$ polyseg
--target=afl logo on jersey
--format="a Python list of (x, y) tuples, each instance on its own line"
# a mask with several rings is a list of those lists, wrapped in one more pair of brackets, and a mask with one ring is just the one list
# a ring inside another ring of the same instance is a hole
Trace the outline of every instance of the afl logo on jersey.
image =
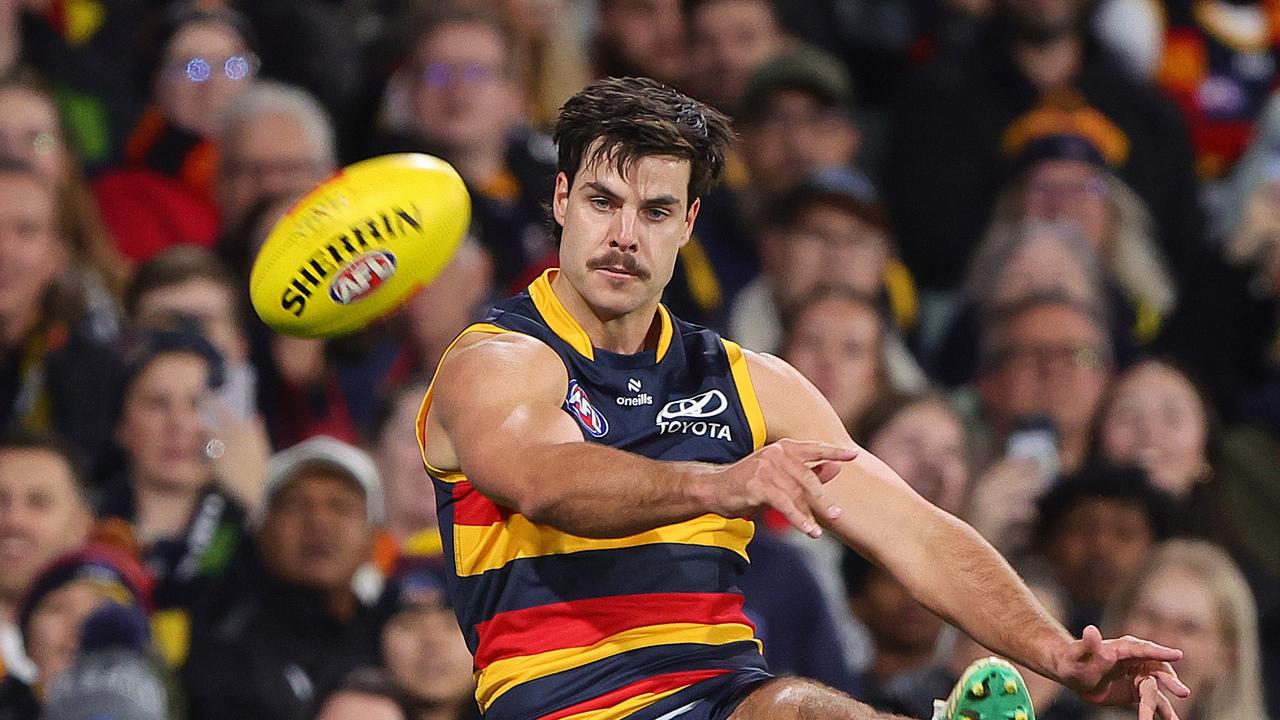
[(576, 380), (570, 380), (566, 402), (566, 406), (587, 432), (596, 438), (603, 437), (608, 431), (608, 424), (605, 418), (592, 404), (588, 398), (586, 393)]
[(338, 271), (330, 285), (330, 297), (336, 302), (343, 305), (351, 304), (369, 295), (396, 273), (396, 259), (391, 253), (384, 251), (375, 251), (358, 256)]

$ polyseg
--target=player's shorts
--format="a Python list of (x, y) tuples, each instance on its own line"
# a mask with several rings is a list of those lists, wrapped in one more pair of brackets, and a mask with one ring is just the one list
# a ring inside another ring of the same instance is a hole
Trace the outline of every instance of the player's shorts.
[(767, 672), (752, 669), (729, 674), (698, 683), (668, 697), (628, 717), (628, 720), (726, 720), (743, 700), (762, 684), (775, 678)]

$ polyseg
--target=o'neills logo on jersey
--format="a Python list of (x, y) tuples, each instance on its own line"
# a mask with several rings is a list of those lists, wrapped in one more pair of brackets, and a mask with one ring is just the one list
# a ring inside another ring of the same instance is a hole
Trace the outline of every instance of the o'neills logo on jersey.
[(358, 301), (369, 295), (396, 273), (396, 261), (394, 255), (385, 251), (378, 251), (360, 255), (341, 269), (330, 283), (330, 296), (335, 302), (345, 305)]
[(608, 431), (608, 424), (604, 417), (591, 403), (586, 393), (576, 380), (571, 380), (569, 386), (565, 405), (588, 433), (597, 438), (604, 436)]
[(728, 408), (727, 397), (719, 390), (714, 389), (695, 396), (671, 401), (664, 406), (658, 414), (656, 422), (662, 434), (681, 433), (732, 441), (729, 424), (706, 419), (718, 416)]

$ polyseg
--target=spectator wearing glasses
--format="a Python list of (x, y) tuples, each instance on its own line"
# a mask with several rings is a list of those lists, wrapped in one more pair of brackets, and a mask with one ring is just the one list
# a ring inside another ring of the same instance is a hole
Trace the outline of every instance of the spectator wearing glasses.
[[(1125, 299), (1123, 292), (1109, 282), (1102, 259), (1083, 226), (1064, 220), (1013, 220), (994, 223), (971, 263), (959, 303), (937, 349), (929, 353), (936, 373), (946, 385), (955, 386), (971, 382), (980, 370), (980, 340), (984, 318), (1000, 308), (1036, 293), (1057, 293), (1097, 308), (1104, 314), (1111, 329), (1109, 340), (1113, 354), (1121, 364), (1132, 358), (1137, 349), (1133, 329), (1139, 326), (1139, 310)], [(1158, 315), (1151, 323), (1159, 326)]]
[(1034, 292), (997, 309), (985, 321), (979, 373), (976, 385), (986, 427), (985, 447), (978, 449), (984, 460), (990, 459), (995, 448), (1002, 448), (1021, 419), (1036, 414), (1046, 415), (1056, 424), (1058, 439), (1058, 466), (1068, 471), (1078, 468), (1086, 458), (1093, 421), (1114, 369), (1106, 321), (1096, 308), (1068, 294), (1051, 290)]
[(493, 257), (496, 287), (525, 286), (522, 280), (536, 263), (543, 262), (553, 248), (543, 209), (554, 174), (555, 150), (548, 138), (529, 129), (524, 116), (525, 101), (515, 68), (510, 37), (498, 17), (479, 10), (437, 9), (414, 21), (417, 25), (402, 69), (390, 80), (383, 122), (394, 135), (377, 140), (375, 152), (412, 150), (429, 152), (445, 159), (457, 169), (471, 191), (474, 232)]
[(258, 60), (252, 49), (252, 31), (237, 13), (225, 8), (210, 10), (183, 4), (168, 12), (160, 54), (152, 65), (151, 105), (143, 114), (126, 144), (122, 166), (97, 179), (94, 189), (106, 223), (122, 253), (137, 263), (174, 244), (212, 245), (218, 237), (219, 221), (214, 189), (218, 157), (216, 138), (225, 112), (258, 72)]
[(223, 228), (229, 233), (240, 233), (254, 206), (303, 193), (329, 176), (338, 166), (333, 128), (324, 109), (317, 100), (301, 88), (270, 80), (256, 80), (227, 107), (217, 133), (220, 156), (215, 191)]

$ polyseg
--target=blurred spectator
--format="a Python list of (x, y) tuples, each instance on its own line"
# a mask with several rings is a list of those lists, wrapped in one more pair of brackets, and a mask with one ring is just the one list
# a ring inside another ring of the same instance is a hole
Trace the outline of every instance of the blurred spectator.
[(241, 286), (217, 257), (202, 248), (180, 246), (171, 248), (140, 265), (131, 282), (124, 299), (126, 311), (134, 330), (172, 330), (188, 322), (216, 348), (223, 361), (223, 384), (218, 394), (234, 414), (241, 418), (253, 417), (256, 400), (256, 372), (249, 363), (249, 340), (240, 320), (243, 315)]
[(1099, 256), (1081, 226), (1067, 221), (1034, 221), (1013, 221), (993, 225), (972, 259), (959, 303), (938, 349), (932, 353), (936, 373), (945, 384), (953, 386), (971, 382), (979, 370), (982, 323), (1000, 309), (1033, 295), (1057, 294), (1104, 312), (1111, 332), (1108, 341), (1112, 354), (1120, 362), (1134, 354), (1134, 340), (1129, 330), (1138, 324), (1135, 309), (1117, 292), (1111, 292), (1102, 272)]
[(947, 671), (935, 661), (935, 649), (944, 625), (943, 621), (916, 601), (894, 577), (850, 549), (845, 549), (841, 568), (850, 609), (867, 628), (873, 643), (874, 659), (859, 681), (855, 696), (880, 710), (902, 713), (917, 718), (930, 717), (939, 676)]
[(380, 642), (383, 662), (390, 677), (407, 696), (412, 709), (410, 720), (468, 720), (479, 717), (474, 694), (475, 686), (472, 674), (472, 658), (448, 601), (444, 585), (444, 569), (437, 560), (424, 562), (416, 558), (406, 558), (392, 579), (390, 592), (395, 594), (394, 613), (382, 631)]
[(423, 459), (417, 435), (417, 417), (428, 387), (427, 381), (417, 380), (402, 385), (392, 397), (375, 445), (375, 458), (385, 484), (387, 503), (387, 517), (384, 527), (406, 554), (417, 556), (441, 554), (441, 546), (437, 526), (435, 489), (430, 478), (424, 470)]
[[(746, 347), (764, 352), (774, 352), (783, 340), (783, 315), (797, 311), (799, 304), (824, 285), (836, 286), (873, 300), (884, 314), (898, 327), (911, 326), (914, 308), (914, 287), (905, 268), (894, 261), (894, 250), (884, 209), (863, 177), (846, 170), (818, 173), (804, 180), (774, 205), (760, 242), (764, 272), (739, 292), (730, 314), (728, 335)], [(894, 332), (885, 339), (898, 337)]]
[(53, 559), (82, 545), (88, 537), (92, 516), (73, 450), (53, 436), (17, 431), (0, 438), (0, 669), (0, 676), (10, 675), (28, 684), (35, 680), (35, 669), (22, 651), (22, 642), (17, 623), (18, 604), (31, 581)]
[[(952, 513), (958, 512), (967, 491), (969, 472), (966, 457), (965, 429), (961, 420), (944, 398), (930, 393), (906, 394), (883, 389), (851, 429), (851, 434), (897, 472), (929, 501)], [(839, 581), (844, 545), (825, 538), (815, 542), (806, 538), (799, 547), (819, 583), (823, 595), (833, 607), (843, 607), (847, 601), (846, 589)], [(874, 656), (874, 640), (861, 620), (846, 613), (835, 613), (837, 633), (851, 669), (863, 673)]]
[(724, 112), (736, 116), (741, 110), (740, 103), (751, 75), (754, 70), (784, 49), (787, 38), (779, 20), (773, 0), (691, 0), (684, 3), (685, 20), (689, 33), (689, 72), (687, 84), (693, 94)]
[(445, 351), (463, 329), (483, 317), (495, 295), (493, 264), (489, 253), (477, 243), (468, 238), (459, 248), (438, 277), (411, 297), (402, 310), (408, 349), (412, 357), (407, 359), (415, 373), (433, 374)]
[(1180, 107), (1186, 119), (1196, 151), (1196, 168), (1203, 179), (1211, 181), (1223, 178), (1243, 152), (1277, 78), (1276, 65), (1280, 55), (1276, 21), (1267, 3), (1251, 0), (1228, 2), (1221, 0), (1169, 0), (1162, 4), (1163, 48), (1155, 78)]
[[(531, 264), (542, 261), (554, 248), (547, 231), (543, 204), (549, 202), (554, 175), (555, 149), (547, 138), (528, 129), (508, 34), (497, 16), (480, 11), (451, 10), (446, 7), (429, 13), (414, 32), (408, 59), (389, 86), (387, 126), (394, 132), (410, 134), (406, 137), (387, 137), (375, 142), (377, 152), (409, 150), (432, 152), (451, 163), (466, 182), (473, 198), (473, 224), (480, 241), (493, 256), (496, 284), (501, 288), (511, 287)], [(397, 99), (403, 101), (398, 113), (394, 106)]]
[[(1202, 391), (1179, 367), (1166, 360), (1147, 359), (1126, 370), (1117, 379), (1099, 411), (1096, 452), (1106, 461), (1141, 465), (1149, 474), (1154, 485), (1170, 495), (1174, 503), (1174, 517), (1180, 534), (1209, 539), (1229, 549), (1256, 585), (1267, 585), (1256, 564), (1275, 560), (1275, 545), (1260, 539), (1252, 529), (1254, 516), (1274, 516), (1279, 507), (1266, 491), (1256, 491), (1244, 462), (1255, 448), (1241, 447), (1248, 430), (1234, 430), (1229, 446), (1221, 424)], [(1274, 484), (1274, 461), (1270, 467)]]
[(105, 546), (91, 546), (60, 557), (45, 568), (31, 584), (19, 608), (19, 620), (27, 653), (37, 666), (39, 683), (44, 689), (56, 684), (61, 674), (72, 664), (81, 640), (81, 628), (85, 620), (97, 609), (112, 603), (135, 609), (148, 617), (152, 610), (151, 585), (149, 576), (131, 557)]
[(202, 586), (227, 571), (246, 535), (246, 498), (256, 498), (261, 491), (261, 457), (231, 462), (244, 449), (229, 447), (243, 440), (217, 434), (209, 416), (211, 393), (220, 387), (224, 376), (222, 358), (210, 342), (189, 327), (144, 331), (125, 352), (126, 369), (115, 436), (126, 464), (120, 473), (111, 478), (98, 510), (103, 521), (99, 533), (136, 549), (158, 579), (157, 600), (161, 607), (187, 606), (199, 596)]
[(383, 671), (373, 668), (363, 668), (354, 671), (345, 677), (324, 701), (319, 712), (315, 716), (315, 720), (413, 720), (414, 716), (403, 693)]
[(598, 4), (598, 26), (593, 52), (596, 75), (602, 77), (647, 76), (669, 85), (680, 85), (687, 74), (685, 45), (686, 33), (680, 0), (601, 0)]
[(504, 22), (512, 41), (517, 72), (522, 81), (527, 119), (534, 128), (545, 130), (553, 125), (559, 109), (565, 101), (589, 82), (591, 74), (586, 48), (577, 23), (570, 21), (578, 11), (573, 0), (505, 0), (501, 3)]
[(103, 175), (93, 185), (103, 217), (122, 254), (137, 263), (174, 244), (212, 245), (217, 239), (219, 224), (214, 187), (217, 165), (216, 139), (224, 113), (257, 73), (258, 60), (252, 49), (251, 31), (244, 19), (229, 8), (206, 9), (185, 3), (168, 9), (161, 35), (164, 42), (154, 70), (151, 106), (143, 115), (127, 143), (122, 166)]
[(95, 718), (110, 717), (117, 720), (170, 720), (176, 716), (161, 668), (151, 658), (149, 633), (146, 618), (138, 609), (111, 602), (99, 607), (84, 620), (75, 659), (47, 690), (48, 698), (41, 720), (91, 720)]
[(926, 392), (915, 394), (886, 394), (868, 408), (854, 432), (866, 445), (867, 449), (895, 470), (917, 492), (934, 505), (952, 514), (959, 514), (967, 496), (971, 479), (967, 453), (966, 429), (959, 414), (943, 396)]
[(224, 232), (240, 232), (255, 204), (304, 193), (333, 173), (337, 166), (337, 153), (332, 126), (324, 110), (316, 100), (303, 89), (270, 80), (255, 80), (227, 107), (218, 130), (219, 161), (215, 189)]
[(1099, 623), (1103, 608), (1126, 578), (1138, 569), (1155, 545), (1169, 536), (1172, 529), (1168, 497), (1149, 484), (1145, 472), (1135, 467), (1093, 466), (1063, 478), (1041, 497), (1037, 503), (1039, 516), (1035, 527), (1033, 545), (1067, 593), (1070, 603), (1066, 627), (1077, 637), (1086, 625)]
[(27, 164), (41, 176), (45, 183), (56, 190), (58, 223), (70, 249), (70, 264), (65, 280), (77, 286), (84, 297), (90, 332), (97, 338), (114, 339), (119, 330), (119, 296), (127, 279), (128, 266), (106, 231), (76, 155), (70, 146), (54, 97), (34, 79), (19, 75), (0, 81), (0, 155)]
[(7, 4), (0, 13), (0, 75), (11, 77), (19, 60), (37, 69), (56, 98), (67, 124), (66, 140), (86, 163), (96, 169), (119, 158), (124, 140), (139, 109), (134, 72), (141, 55), (137, 37), (138, 22), (150, 11), (151, 0), (113, 0), (109, 3), (79, 6), (71, 12), (63, 2), (23, 2)]
[[(1159, 360), (1146, 360), (1129, 368), (1119, 376), (1099, 412), (1098, 444), (1101, 456), (1109, 462), (1140, 465), (1146, 470), (1154, 486), (1170, 495), (1183, 509), (1179, 524), (1180, 532), (1205, 530), (1228, 520), (1215, 513), (1222, 510), (1199, 486), (1214, 483), (1215, 469), (1211, 460), (1211, 436), (1216, 430), (1211, 423), (1211, 410), (1191, 380), (1173, 365)], [(1193, 495), (1200, 496), (1198, 501), (1191, 500)], [(1196, 528), (1197, 521), (1204, 524)]]
[(219, 621), (194, 626), (190, 654), (183, 673), (195, 718), (205, 720), (256, 717), (301, 720), (312, 717), (318, 699), (352, 669), (377, 663), (377, 640), (382, 622), (381, 612), (364, 604), (352, 589), (357, 570), (371, 557), (375, 528), (384, 517), (381, 481), (372, 459), (358, 448), (320, 436), (273, 455), (268, 475), (265, 505), (255, 537), (261, 568), (252, 582), (238, 588)]
[(876, 398), (891, 388), (888, 376), (886, 350), (886, 329), (878, 309), (865, 297), (847, 287), (820, 287), (809, 299), (802, 301), (786, 323), (788, 331), (781, 345), (781, 356), (789, 362), (817, 388), (832, 406), (846, 428), (857, 428), (864, 413)]
[(1118, 129), (1093, 109), (1082, 108), (1069, 112), (1051, 109), (1038, 110), (1017, 121), (1004, 137), (1007, 151), (1015, 155), (1020, 173), (999, 196), (994, 213), (994, 220), (1065, 220), (1079, 225), (1098, 254), (1110, 294), (1130, 305), (1136, 321), (1131, 331), (1135, 344), (1146, 345), (1158, 335), (1161, 323), (1174, 309), (1178, 289), (1159, 246), (1152, 218), (1143, 201), (1114, 173), (1127, 154), (1127, 142)]
[(73, 251), (58, 222), (55, 192), (35, 169), (12, 160), (0, 159), (0, 427), (18, 426), (57, 433), (73, 441), (87, 467), (96, 468), (110, 440), (110, 417), (117, 362), (112, 350), (93, 337), (83, 322), (84, 304), (81, 294), (62, 281)]
[(835, 58), (808, 46), (799, 45), (788, 49), (755, 69), (744, 90), (737, 124), (741, 137), (740, 149), (749, 175), (749, 185), (743, 188), (747, 213), (755, 218), (768, 210), (805, 178), (816, 171), (852, 167), (860, 146), (860, 135), (852, 114), (854, 97), (853, 87), (846, 71)]
[(1001, 138), (1012, 122), (1038, 105), (1075, 107), (1083, 103), (1098, 109), (1129, 141), (1128, 160), (1118, 172), (1147, 203), (1156, 221), (1156, 236), (1179, 281), (1192, 274), (1204, 249), (1192, 150), (1186, 127), (1176, 107), (1151, 84), (1134, 79), (1110, 53), (1096, 43), (1088, 29), (1087, 16), (1091, 3), (1085, 0), (1046, 3), (1033, 0), (995, 0), (993, 16), (967, 52), (926, 65), (904, 84), (893, 124), (894, 132), (886, 166), (884, 191), (898, 232), (904, 259), (928, 290), (951, 290), (958, 284), (996, 194), (1008, 175), (1000, 153)]
[[(1127, 633), (1185, 651), (1182, 659), (1174, 664), (1181, 681), (1191, 689), (1190, 698), (1169, 698), (1179, 717), (1218, 720), (1241, 718), (1266, 718), (1260, 663), (1257, 610), (1245, 579), (1227, 555), (1217, 547), (1204, 541), (1172, 540), (1157, 547), (1146, 562), (1129, 576), (1108, 604), (1103, 630), (1108, 635)], [(1106, 720), (1119, 718), (1125, 715), (1108, 711), (1101, 716)]]
[(983, 415), (985, 437), (976, 438), (979, 466), (996, 457), (1022, 419), (1032, 414), (1045, 414), (1055, 423), (1058, 440), (1058, 466), (1071, 472), (1085, 461), (1095, 414), (1111, 376), (1113, 363), (1106, 325), (1095, 309), (1062, 292), (1034, 293), (1026, 296), (1005, 307), (999, 308), (986, 320), (981, 347), (980, 373), (976, 384)]
[(1229, 265), (1205, 277), (1202, 284), (1212, 290), (1197, 298), (1202, 305), (1212, 301), (1215, 306), (1201, 310), (1206, 316), (1188, 325), (1185, 341), (1178, 345), (1179, 357), (1203, 379), (1228, 418), (1240, 418), (1265, 426), (1275, 438), (1280, 438), (1280, 246), (1280, 95), (1272, 96), (1260, 121), (1257, 133), (1233, 177), (1220, 223)]

